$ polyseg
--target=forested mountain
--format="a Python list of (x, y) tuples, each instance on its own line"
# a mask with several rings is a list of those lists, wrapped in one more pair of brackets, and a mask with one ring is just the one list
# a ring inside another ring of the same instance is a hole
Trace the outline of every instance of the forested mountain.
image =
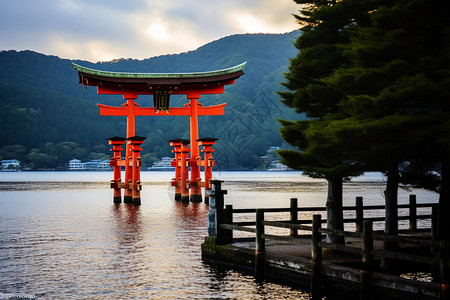
[[(96, 103), (119, 105), (125, 101), (121, 96), (96, 95), (96, 88), (88, 87), (86, 91), (79, 85), (77, 72), (71, 68), (71, 61), (30, 51), (1, 51), (0, 56), (0, 119), (2, 126), (0, 133), (0, 156), (4, 159), (15, 158), (27, 163), (34, 168), (63, 167), (69, 159), (76, 158), (83, 160), (109, 157), (106, 137), (125, 135), (126, 117), (100, 117)], [(210, 136), (219, 138), (216, 147), (215, 157), (221, 169), (253, 169), (261, 162), (256, 158), (264, 154), (269, 147), (282, 145), (277, 118), (294, 119), (300, 117), (282, 104), (276, 92), (283, 89), (279, 82), (285, 81), (283, 73), (287, 71), (288, 61), (298, 53), (293, 45), (300, 32), (293, 32), (284, 34), (250, 34), (229, 36), (205, 45), (194, 51), (173, 55), (165, 55), (142, 60), (126, 59), (94, 63), (79, 60), (73, 61), (87, 67), (104, 70), (135, 72), (189, 72), (222, 69), (246, 62), (245, 75), (238, 79), (234, 85), (226, 86), (224, 94), (203, 96), (198, 100), (206, 106), (226, 102), (225, 116), (205, 116), (199, 118), (200, 137)], [(138, 117), (136, 121), (136, 134), (147, 137), (142, 155), (147, 164), (163, 156), (172, 156), (167, 140), (189, 137), (189, 121), (187, 117)], [(181, 106), (188, 101), (183, 96), (172, 96), (171, 106)], [(143, 106), (152, 106), (152, 96), (142, 96), (135, 101)]]

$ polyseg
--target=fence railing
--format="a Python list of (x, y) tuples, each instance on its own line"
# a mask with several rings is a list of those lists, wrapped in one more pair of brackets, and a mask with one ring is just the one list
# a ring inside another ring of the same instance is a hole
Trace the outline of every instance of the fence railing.
[[(399, 220), (408, 220), (408, 230), (418, 230), (417, 224), (419, 220), (427, 219), (431, 220), (430, 232), (435, 237), (436, 227), (435, 223), (436, 219), (432, 217), (437, 214), (437, 205), (433, 203), (423, 203), (417, 204), (416, 199), (416, 195), (409, 195), (409, 204), (399, 204), (397, 209), (407, 209), (409, 214), (396, 217)], [(385, 211), (385, 205), (373, 205), (363, 206), (363, 197), (356, 197), (355, 205), (342, 207), (344, 212), (351, 211), (355, 211), (355, 217), (342, 219), (344, 223), (355, 223), (355, 232), (362, 232), (363, 220), (369, 220), (375, 222), (381, 222), (385, 220), (385, 216), (365, 217), (365, 211), (371, 211), (378, 210)], [(265, 208), (261, 210), (267, 213), (281, 213), (285, 212), (290, 214), (289, 220), (279, 221), (277, 227), (284, 227), (279, 223), (296, 224), (312, 224), (312, 220), (308, 219), (298, 220), (298, 214), (304, 212), (326, 212), (326, 207), (298, 207), (298, 202), (297, 198), (290, 198), (290, 208)], [(232, 221), (235, 214), (243, 214), (256, 213), (256, 208), (246, 209), (235, 209), (230, 205), (226, 205), (224, 212), (226, 214), (232, 214), (227, 217)], [(248, 226), (255, 226), (256, 221), (241, 221), (230, 224), (226, 229), (253, 232), (252, 228), (240, 228)], [(423, 214), (418, 214), (418, 208), (430, 208), (433, 213)], [(299, 228), (291, 228), (291, 236), (296, 236), (298, 230), (306, 230)], [(326, 219), (322, 219), (321, 222), (326, 224)]]

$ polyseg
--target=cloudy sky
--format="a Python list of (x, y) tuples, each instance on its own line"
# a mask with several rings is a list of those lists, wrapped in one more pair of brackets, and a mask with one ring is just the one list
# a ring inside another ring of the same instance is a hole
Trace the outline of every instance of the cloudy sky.
[(116, 58), (134, 58), (141, 59), (164, 54), (173, 54), (195, 49), (207, 43), (229, 35), (243, 33), (283, 33), (299, 29), (292, 14), (298, 13), (298, 5), (291, 0), (0, 0), (0, 50), (31, 50), (64, 58), (81, 59), (92, 61), (106, 61)]

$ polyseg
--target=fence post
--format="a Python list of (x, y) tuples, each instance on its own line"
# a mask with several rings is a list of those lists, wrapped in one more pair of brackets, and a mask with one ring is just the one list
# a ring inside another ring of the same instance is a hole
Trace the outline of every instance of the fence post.
[(373, 253), (372, 255), (373, 247), (373, 221), (363, 221), (362, 238), (362, 267), (360, 277), (360, 299), (364, 300), (367, 299), (371, 299), (370, 289), (371, 291), (370, 282), (371, 272), (373, 264)]
[(221, 183), (224, 181), (216, 180), (211, 180), (211, 190), (209, 191), (210, 199), (210, 203), (208, 213), (208, 233), (210, 237), (215, 238), (215, 242), (217, 245), (226, 243), (228, 238), (227, 234), (228, 232), (220, 228), (220, 225), (224, 223), (225, 219), (224, 212), (224, 195), (227, 194), (227, 191), (221, 189)]
[(257, 281), (262, 281), (264, 278), (265, 250), (265, 241), (262, 237), (265, 231), (263, 222), (264, 220), (264, 211), (261, 209), (256, 209), (256, 234), (255, 257), (255, 277)]
[(437, 238), (438, 219), (438, 206), (436, 205), (432, 205), (432, 213), (431, 226), (431, 230), (432, 238)]
[(361, 196), (357, 197), (356, 198), (355, 202), (356, 210), (356, 222), (355, 226), (356, 232), (362, 232), (363, 226), (364, 212), (363, 201), (363, 197), (359, 197)]
[(441, 299), (450, 299), (450, 277), (449, 260), (449, 256), (448, 251), (450, 250), (449, 247), (449, 241), (445, 240), (440, 240), (439, 251), (439, 265), (441, 289)]
[[(298, 199), (296, 198), (291, 198), (290, 201), (290, 222), (294, 224), (296, 224), (298, 220), (298, 209), (297, 211), (298, 205)], [(298, 236), (298, 230), (296, 229), (290, 229), (290, 236)]]
[[(225, 208), (223, 215), (223, 223), (221, 224), (232, 224), (233, 222), (233, 206), (231, 205), (226, 205)], [(223, 238), (221, 239), (224, 244), (232, 243), (233, 239), (233, 230), (223, 229)]]
[(417, 230), (417, 208), (416, 195), (413, 195), (413, 194), (409, 196), (409, 230), (413, 230), (413, 231)]
[(317, 299), (321, 299), (321, 278), (322, 256), (322, 249), (319, 245), (322, 239), (321, 233), (318, 231), (321, 227), (321, 215), (313, 215), (312, 226), (312, 245), (311, 249), (312, 271), (312, 288), (311, 286), (312, 294), (312, 298), (313, 300)]

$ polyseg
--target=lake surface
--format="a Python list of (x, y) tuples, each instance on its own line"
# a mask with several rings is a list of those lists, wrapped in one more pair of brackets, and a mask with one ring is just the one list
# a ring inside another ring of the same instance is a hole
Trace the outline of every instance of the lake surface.
[[(207, 220), (208, 206), (202, 203), (183, 204), (173, 201), (174, 194), (169, 182), (174, 175), (170, 172), (142, 172), (143, 190), (141, 196), (143, 206), (137, 207), (123, 204), (117, 205), (112, 204), (112, 190), (108, 187), (113, 172), (0, 172), (0, 299), (14, 294), (33, 295), (40, 299), (205, 299), (310, 299), (310, 295), (304, 291), (272, 283), (256, 283), (253, 277), (236, 272), (215, 267), (202, 262), (200, 246), (207, 234)], [(232, 204), (234, 208), (263, 207), (289, 207), (290, 198), (297, 197), (300, 206), (323, 206), (326, 201), (326, 181), (307, 178), (299, 172), (217, 172), (213, 177), (224, 181), (223, 188), (229, 191), (225, 198), (225, 204)], [(365, 205), (384, 204), (383, 192), (386, 180), (378, 173), (369, 173), (344, 185), (344, 201), (346, 205), (353, 205), (356, 196), (364, 196)], [(417, 202), (437, 202), (439, 195), (423, 190), (404, 191), (400, 190), (399, 203), (407, 203), (409, 193), (417, 194)]]

